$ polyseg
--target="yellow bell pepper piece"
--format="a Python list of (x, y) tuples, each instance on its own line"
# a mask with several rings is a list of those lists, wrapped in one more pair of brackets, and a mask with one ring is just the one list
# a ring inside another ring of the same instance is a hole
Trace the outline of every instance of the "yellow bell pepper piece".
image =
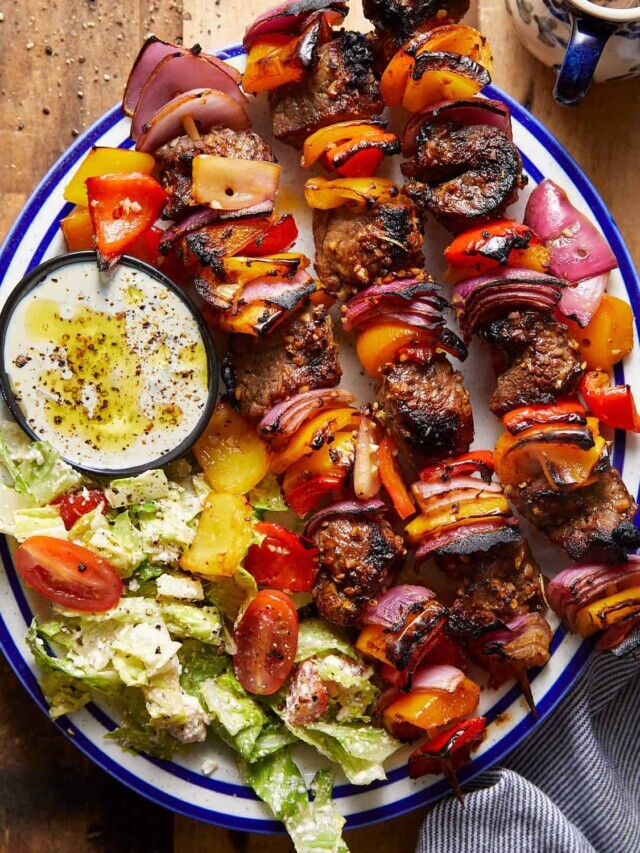
[(337, 433), (330, 444), (325, 444), (319, 450), (291, 465), (287, 470), (282, 484), (285, 495), (302, 482), (316, 476), (325, 476), (336, 475), (346, 478), (354, 463), (356, 439), (352, 430)]
[(586, 637), (611, 626), (640, 612), (640, 585), (622, 591), (594, 602), (580, 609), (576, 615), (576, 625), (578, 633)]
[(267, 473), (269, 466), (269, 452), (265, 443), (257, 434), (255, 428), (225, 400), (221, 400), (216, 406), (208, 425), (194, 447), (194, 452), (208, 484), (217, 491), (242, 495), (251, 490)]
[(405, 528), (409, 543), (416, 546), (424, 536), (439, 528), (488, 516), (503, 515), (511, 515), (509, 504), (503, 495), (494, 495), (485, 498), (479, 498), (459, 504), (455, 510), (456, 503), (449, 508), (430, 515), (421, 514), (411, 521)]
[(284, 449), (274, 453), (271, 462), (271, 471), (277, 475), (284, 473), (288, 467), (303, 457), (313, 452), (314, 437), (325, 428), (328, 436), (349, 427), (356, 429), (359, 425), (360, 414), (358, 410), (344, 407), (321, 412), (302, 425), (294, 434)]
[(480, 690), (479, 686), (469, 679), (464, 677), (453, 693), (441, 691), (425, 691), (415, 690), (388, 706), (383, 712), (383, 720), (386, 728), (393, 731), (394, 725), (409, 723), (427, 731), (455, 722), (473, 713), (478, 707)]
[(91, 249), (95, 248), (93, 225), (92, 224), (88, 208), (84, 207), (78, 207), (60, 221), (60, 226), (66, 241), (68, 251), (71, 252)]
[(183, 554), (180, 560), (180, 566), (184, 571), (209, 577), (222, 576), (232, 576), (240, 564), (253, 540), (252, 515), (251, 507), (244, 498), (227, 493), (212, 493), (207, 496), (198, 524), (195, 536), (190, 546)]
[(77, 205), (88, 206), (88, 200), (85, 182), (87, 178), (111, 174), (125, 174), (135, 172), (151, 174), (155, 165), (154, 157), (150, 154), (138, 152), (133, 150), (107, 147), (94, 147), (87, 155), (65, 188), (64, 193), (65, 200)]

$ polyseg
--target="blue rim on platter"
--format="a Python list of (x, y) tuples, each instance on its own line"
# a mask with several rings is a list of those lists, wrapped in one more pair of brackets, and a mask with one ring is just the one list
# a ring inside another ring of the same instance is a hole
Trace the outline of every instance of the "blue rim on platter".
[[(507, 103), (515, 120), (529, 132), (568, 176), (589, 206), (618, 260), (621, 275), (640, 331), (640, 282), (630, 254), (612, 217), (590, 181), (562, 146), (533, 115), (508, 95), (490, 85), (483, 93)], [(232, 829), (265, 833), (283, 833), (282, 824), (273, 820), (250, 818), (199, 806), (182, 800), (139, 777), (103, 751), (72, 721), (63, 717), (55, 722), (56, 727), (96, 764), (137, 793), (179, 814)], [(33, 217), (67, 170), (124, 117), (116, 105), (77, 139), (40, 182), (11, 229), (0, 251), (0, 284), (4, 280), (14, 253), (21, 242)], [(462, 785), (502, 759), (548, 716), (570, 689), (583, 670), (593, 647), (593, 641), (581, 642), (558, 678), (538, 704), (538, 721), (527, 715), (491, 748), (486, 750), (458, 774)], [(450, 791), (448, 784), (443, 780), (428, 789), (348, 816), (346, 828), (354, 828), (397, 816), (435, 801)], [(49, 712), (35, 676), (21, 655), (14, 637), (0, 615), (0, 647), (23, 686), (43, 712)], [(217, 793), (247, 799), (256, 799), (250, 788), (210, 778), (176, 764), (144, 756), (145, 760), (190, 783)], [(6, 537), (0, 536), (0, 558), (7, 570), (10, 587), (26, 625), (31, 621), (32, 612), (14, 569)], [(74, 208), (72, 204), (64, 204), (40, 241), (28, 264), (28, 271), (39, 264), (59, 229), (58, 222)], [(519, 697), (519, 688), (513, 687), (486, 714), (491, 720), (502, 714)], [(625, 453), (625, 433), (616, 431), (613, 459), (614, 466), (621, 471)], [(116, 725), (100, 708), (91, 703), (87, 708), (107, 732)], [(381, 788), (407, 776), (405, 767), (389, 771), (387, 781), (374, 783), (367, 790)], [(523, 152), (523, 166), (535, 183), (546, 177)], [(215, 52), (221, 59), (230, 59), (243, 55), (242, 45), (235, 45)], [(359, 791), (354, 785), (337, 785), (334, 793), (338, 801)], [(551, 647), (552, 656), (567, 634), (561, 626), (556, 630)], [(614, 375), (618, 383), (624, 382), (624, 369), (618, 364)], [(132, 147), (132, 141), (126, 138), (119, 147)], [(532, 671), (532, 682), (539, 675)]]

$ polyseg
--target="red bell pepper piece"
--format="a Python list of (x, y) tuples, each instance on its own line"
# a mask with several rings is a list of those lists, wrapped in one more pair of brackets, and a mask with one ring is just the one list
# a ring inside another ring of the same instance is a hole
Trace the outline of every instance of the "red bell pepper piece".
[(113, 174), (87, 178), (86, 182), (89, 204), (89, 211), (96, 239), (99, 268), (106, 269), (113, 265), (142, 234), (147, 229), (156, 221), (166, 202), (166, 194), (159, 184), (150, 176), (141, 173)]
[(408, 764), (408, 770), (410, 778), (417, 778), (429, 774), (438, 774), (444, 771), (443, 765), (447, 761), (449, 771), (460, 767), (468, 762), (471, 750), (484, 739), (487, 721), (485, 717), (474, 717), (453, 725), (418, 747), (410, 756)]
[(608, 375), (605, 371), (595, 370), (584, 374), (581, 385), (581, 393), (593, 415), (604, 424), (615, 428), (637, 433), (640, 433), (640, 415), (637, 410), (632, 391), (629, 385), (611, 386)]
[(493, 455), (491, 451), (472, 451), (457, 457), (446, 461), (438, 465), (427, 467), (421, 471), (420, 478), (426, 482), (442, 479), (447, 480), (454, 476), (474, 473), (478, 472), (485, 480), (489, 481), (494, 470)]
[(415, 505), (405, 485), (396, 460), (397, 449), (393, 440), (387, 435), (380, 444), (378, 454), (380, 479), (391, 499), (398, 514), (403, 520), (415, 513)]
[(554, 404), (524, 406), (512, 410), (502, 418), (505, 427), (512, 435), (516, 435), (533, 426), (559, 423), (564, 424), (586, 424), (586, 412), (579, 400), (575, 397), (569, 397), (558, 401)]
[(296, 486), (285, 496), (285, 500), (288, 505), (299, 517), (303, 517), (314, 509), (321, 498), (337, 489), (342, 485), (344, 478), (336, 474), (330, 475), (318, 475), (300, 483)]
[(290, 214), (284, 214), (261, 235), (242, 250), (242, 254), (248, 256), (266, 256), (287, 251), (293, 244), (298, 236), (298, 229), (294, 217)]
[(333, 168), (339, 174), (345, 177), (368, 177), (374, 175), (377, 169), (384, 157), (384, 152), (379, 148), (370, 148), (356, 152), (343, 163)]

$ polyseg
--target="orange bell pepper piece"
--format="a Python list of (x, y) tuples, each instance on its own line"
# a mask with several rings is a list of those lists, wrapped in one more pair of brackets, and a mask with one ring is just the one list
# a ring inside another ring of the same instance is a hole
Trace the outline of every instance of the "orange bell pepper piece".
[(599, 306), (589, 325), (584, 328), (564, 317), (560, 318), (568, 327), (572, 335), (579, 344), (581, 357), (589, 370), (608, 370), (615, 364), (627, 356), (633, 348), (633, 313), (630, 305), (625, 301), (605, 293)]
[(367, 326), (358, 336), (356, 343), (357, 355), (365, 371), (371, 378), (380, 379), (381, 369), (387, 364), (394, 362), (396, 354), (404, 347), (409, 345), (432, 346), (434, 341), (428, 334), (399, 321), (390, 320), (377, 322)]
[(403, 724), (411, 724), (427, 732), (462, 719), (474, 713), (478, 706), (480, 691), (479, 686), (466, 676), (457, 686), (454, 692), (414, 690), (390, 705), (383, 711), (383, 721), (386, 728), (391, 731)]
[(589, 604), (579, 610), (576, 615), (576, 625), (578, 633), (586, 637), (611, 626), (623, 620), (629, 619), (640, 612), (640, 587), (636, 586), (621, 591)]
[(93, 227), (89, 211), (86, 207), (77, 207), (71, 213), (60, 221), (60, 227), (64, 236), (68, 251), (72, 252), (84, 250), (94, 249), (95, 245)]
[(349, 427), (355, 430), (359, 424), (360, 415), (358, 410), (346, 407), (321, 412), (303, 424), (294, 434), (286, 446), (273, 454), (271, 462), (271, 471), (277, 475), (284, 473), (289, 467), (303, 457), (311, 454), (327, 441), (329, 437)]
[(319, 177), (307, 180), (304, 186), (305, 199), (309, 207), (324, 210), (340, 207), (350, 204), (367, 208), (371, 208), (378, 202), (386, 198), (396, 198), (400, 193), (400, 189), (391, 179), (377, 177), (343, 178), (331, 180)]
[(378, 452), (379, 472), (382, 483), (393, 503), (398, 514), (403, 520), (415, 513), (415, 506), (412, 498), (405, 485), (396, 459), (397, 451), (394, 440), (387, 436), (381, 441)]
[[(425, 535), (438, 530), (447, 530), (462, 525), (467, 525), (476, 522), (480, 519), (497, 516), (511, 516), (511, 511), (508, 503), (504, 495), (492, 494), (485, 497), (475, 497), (458, 505), (452, 503), (451, 507), (432, 513), (419, 515), (406, 526), (405, 531), (409, 544), (413, 546), (417, 545)], [(479, 491), (482, 485), (479, 480)]]

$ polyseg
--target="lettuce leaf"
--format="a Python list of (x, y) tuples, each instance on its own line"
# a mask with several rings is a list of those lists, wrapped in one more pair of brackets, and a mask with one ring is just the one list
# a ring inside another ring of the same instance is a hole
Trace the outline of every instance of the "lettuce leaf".
[(285, 512), (289, 510), (284, 500), (280, 486), (274, 474), (269, 473), (248, 493), (247, 497), (252, 507), (260, 513), (268, 512)]
[(283, 822), (295, 846), (297, 853), (348, 853), (348, 848), (342, 838), (342, 829), (346, 820), (334, 808), (332, 800), (333, 774), (329, 769), (319, 770), (311, 784), (311, 792), (314, 798), (310, 801), (303, 777), (287, 749), (282, 749), (253, 763), (243, 765), (244, 775), (259, 797), (270, 807), (276, 818)]
[(228, 733), (233, 737), (243, 730), (252, 727), (261, 727), (266, 723), (268, 718), (260, 705), (245, 692), (235, 677), (231, 672), (225, 672), (217, 678), (204, 681), (200, 683), (200, 692), (208, 711), (212, 713)]
[(355, 660), (360, 660), (359, 655), (343, 633), (336, 627), (318, 618), (311, 618), (301, 621), (299, 627), (299, 636), (295, 661), (298, 662), (330, 652), (339, 652)]
[(228, 621), (233, 624), (255, 596), (258, 590), (256, 582), (252, 575), (240, 566), (232, 577), (220, 576), (209, 582), (206, 586), (206, 597), (213, 602)]
[(66, 540), (68, 539), (68, 534), (57, 506), (48, 505), (43, 507), (34, 507), (15, 510), (13, 514), (13, 529), (9, 532), (21, 543), (31, 536), (40, 535)]

